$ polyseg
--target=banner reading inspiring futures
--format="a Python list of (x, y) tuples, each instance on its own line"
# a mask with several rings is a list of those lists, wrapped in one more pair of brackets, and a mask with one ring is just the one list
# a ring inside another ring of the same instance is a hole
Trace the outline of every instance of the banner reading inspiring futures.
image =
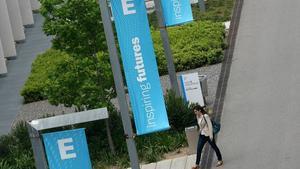
[(150, 133), (157, 131), (165, 130), (169, 128), (169, 124), (165, 106), (155, 56), (149, 26), (144, 0), (111, 0), (112, 10), (118, 37), (127, 84), (136, 127), (138, 136), (139, 135)]
[(161, 0), (165, 22), (166, 26), (173, 26), (189, 22), (193, 21), (193, 17), (192, 12), (190, 0)]

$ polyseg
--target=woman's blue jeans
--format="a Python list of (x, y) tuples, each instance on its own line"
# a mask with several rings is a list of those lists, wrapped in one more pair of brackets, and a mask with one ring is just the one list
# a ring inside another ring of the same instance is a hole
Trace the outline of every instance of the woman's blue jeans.
[(200, 134), (199, 137), (197, 149), (196, 164), (197, 165), (199, 165), (200, 164), (201, 154), (203, 148), (206, 142), (210, 142), (209, 143), (212, 147), (216, 153), (218, 160), (219, 161), (223, 160), (222, 159), (222, 156), (219, 149), (216, 144), (215, 141), (215, 139), (211, 140), (210, 139), (208, 136), (205, 136)]

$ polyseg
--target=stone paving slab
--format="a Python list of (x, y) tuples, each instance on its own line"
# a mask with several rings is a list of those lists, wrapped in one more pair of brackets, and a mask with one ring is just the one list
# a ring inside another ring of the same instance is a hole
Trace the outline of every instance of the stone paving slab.
[(155, 169), (157, 164), (158, 163), (149, 163), (151, 164), (144, 165), (143, 164), (142, 169)]
[(185, 156), (183, 157), (177, 158), (173, 160), (172, 159), (171, 169), (184, 169), (186, 164), (187, 158), (187, 156)]
[[(185, 156), (172, 159), (164, 160), (160, 161), (156, 163), (152, 163), (143, 165), (142, 164), (141, 169), (191, 169), (193, 165), (194, 167), (196, 157), (195, 153), (194, 155)], [(130, 169), (132, 168), (127, 168)]]
[[(155, 169), (170, 169), (171, 163), (172, 165), (172, 160), (166, 160), (158, 162)], [(173, 160), (175, 160), (174, 158)]]
[(195, 164), (196, 158), (196, 154), (188, 156), (186, 164), (185, 169), (191, 169)]

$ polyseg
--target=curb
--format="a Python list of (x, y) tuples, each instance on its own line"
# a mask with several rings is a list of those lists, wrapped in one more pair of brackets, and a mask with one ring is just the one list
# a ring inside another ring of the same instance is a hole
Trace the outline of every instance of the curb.
[[(215, 121), (220, 122), (221, 120), (222, 112), (226, 93), (227, 85), (230, 74), (230, 70), (234, 51), (239, 25), (241, 13), (243, 5), (244, 0), (236, 0), (236, 1), (233, 12), (229, 33), (227, 41), (229, 47), (225, 50), (224, 59), (222, 66), (219, 80), (216, 95), (214, 106), (213, 105), (214, 119)], [(214, 151), (210, 146), (206, 146), (203, 154), (207, 154), (202, 160), (201, 164), (201, 168), (207, 169), (211, 169), (214, 156)]]

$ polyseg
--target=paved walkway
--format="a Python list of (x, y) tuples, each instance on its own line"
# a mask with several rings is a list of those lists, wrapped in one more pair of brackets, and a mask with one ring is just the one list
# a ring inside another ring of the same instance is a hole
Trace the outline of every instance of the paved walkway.
[(225, 164), (223, 169), (294, 169), (299, 168), (300, 142), (300, 76), (300, 18), (300, 1), (294, 0), (245, 0), (241, 17), (239, 30), (237, 38), (224, 106), (222, 120), (222, 130), (219, 136), (218, 141), (220, 148), (223, 153)]
[[(300, 153), (300, 103), (300, 97), (299, 93), (300, 89), (300, 56), (300, 52), (299, 48), (300, 44), (300, 10), (300, 1), (288, 0), (284, 1), (280, 0), (244, 0), (244, 4), (233, 59), (224, 106), (222, 120), (222, 129), (218, 138), (218, 144), (223, 154), (224, 160), (224, 166), (220, 167), (222, 169), (292, 169), (299, 168), (298, 160)], [(186, 157), (168, 160), (142, 166), (142, 169), (172, 169), (177, 168), (184, 169), (188, 169), (192, 166), (195, 156)], [(188, 161), (193, 161), (190, 166)]]
[(11, 124), (19, 112), (21, 108), (23, 99), (20, 95), (20, 91), (29, 74), (31, 69), (31, 65), (37, 54), (42, 52), (49, 48), (51, 44), (50, 41), (51, 39), (43, 34), (42, 29), (43, 17), (39, 14), (34, 14), (35, 24), (33, 28), (26, 28), (26, 42), (21, 44), (17, 44), (17, 49), (18, 55), (16, 60), (12, 60), (8, 61), (8, 73), (6, 77), (0, 78), (0, 135), (4, 134), (9, 132)]
[(144, 165), (141, 166), (141, 169), (191, 169), (193, 165), (194, 167), (196, 156), (197, 155), (189, 155), (191, 156), (186, 156), (173, 159), (168, 160), (164, 160), (157, 163), (153, 163)]

